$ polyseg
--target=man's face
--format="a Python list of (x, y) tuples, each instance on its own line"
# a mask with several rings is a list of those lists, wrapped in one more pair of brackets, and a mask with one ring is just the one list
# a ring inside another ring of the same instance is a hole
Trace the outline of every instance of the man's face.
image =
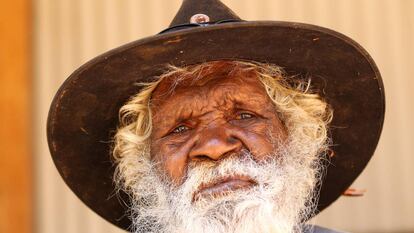
[[(181, 76), (165, 76), (152, 92), (150, 102), (152, 126), (150, 139), (139, 142), (133, 127), (127, 126), (118, 132), (118, 150), (122, 152), (119, 156), (118, 177), (132, 197), (131, 213), (135, 232), (174, 233), (200, 232), (205, 233), (248, 233), (252, 232), (271, 233), (288, 233), (300, 231), (301, 221), (311, 215), (315, 207), (313, 190), (318, 180), (319, 164), (318, 153), (326, 138), (315, 140), (320, 124), (301, 107), (311, 109), (319, 104), (323, 108), (324, 104), (293, 90), (276, 89), (275, 83), (268, 92), (279, 91), (271, 99), (256, 71), (242, 68), (246, 64), (219, 62), (200, 67), (200, 74), (189, 72)], [(127, 109), (145, 109), (148, 105), (144, 102), (138, 105), (138, 99), (127, 105)], [(296, 95), (304, 99), (294, 99)], [(283, 116), (284, 122), (278, 116)]]
[[(274, 105), (268, 96), (262, 84), (257, 77), (236, 74), (228, 76), (217, 75), (196, 81), (192, 80), (183, 80), (171, 91), (171, 81), (163, 81), (152, 95), (153, 129), (151, 140), (151, 158), (159, 164), (159, 169), (172, 181), (179, 186), (186, 175), (190, 163), (209, 161), (213, 163), (219, 163), (228, 156), (239, 153), (243, 150), (249, 151), (252, 155), (254, 160), (259, 161), (266, 159), (280, 145), (275, 145), (275, 142), (282, 143), (287, 137), (286, 130), (276, 112)], [(256, 182), (247, 177), (227, 177), (214, 184), (203, 184), (202, 190), (198, 191), (215, 195), (230, 189), (235, 189), (251, 185)]]

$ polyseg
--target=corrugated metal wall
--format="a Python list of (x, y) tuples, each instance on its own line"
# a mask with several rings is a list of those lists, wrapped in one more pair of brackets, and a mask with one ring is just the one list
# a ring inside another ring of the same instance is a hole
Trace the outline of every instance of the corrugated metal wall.
[[(355, 182), (354, 187), (368, 189), (366, 195), (361, 198), (342, 198), (314, 220), (318, 224), (354, 232), (414, 232), (414, 184), (413, 179), (414, 160), (412, 147), (414, 135), (414, 111), (413, 107), (414, 91), (414, 15), (414, 1), (410, 0), (222, 0), (243, 18), (250, 20), (261, 19), (305, 22), (331, 28), (347, 35), (359, 42), (370, 52), (380, 69), (385, 83), (387, 102), (387, 113), (383, 134), (375, 156), (359, 179)], [(72, 233), (77, 232), (100, 233), (121, 231), (103, 220), (88, 209), (72, 194), (62, 181), (53, 165), (48, 152), (45, 133), (46, 118), (49, 106), (54, 94), (62, 82), (74, 69), (95, 56), (105, 51), (136, 39), (155, 34), (167, 26), (182, 2), (175, 0), (38, 0), (34, 2), (35, 61), (34, 100), (35, 118), (33, 122), (35, 143), (36, 169), (35, 223), (36, 233)]]

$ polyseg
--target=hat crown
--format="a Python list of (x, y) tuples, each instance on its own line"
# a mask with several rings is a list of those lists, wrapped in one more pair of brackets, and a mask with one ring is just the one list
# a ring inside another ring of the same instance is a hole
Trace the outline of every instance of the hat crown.
[(213, 22), (224, 20), (240, 20), (240, 18), (229, 8), (220, 1), (218, 0), (184, 0), (178, 12), (172, 21), (169, 27), (173, 27), (176, 26), (190, 23), (191, 17), (197, 14), (202, 14), (207, 15), (210, 21)]

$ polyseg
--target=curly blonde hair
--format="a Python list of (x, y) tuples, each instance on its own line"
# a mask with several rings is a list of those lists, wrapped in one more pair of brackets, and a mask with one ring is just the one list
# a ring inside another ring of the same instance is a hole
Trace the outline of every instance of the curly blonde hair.
[(182, 80), (188, 77), (199, 79), (212, 74), (226, 72), (229, 74), (232, 72), (252, 72), (262, 83), (268, 95), (274, 103), (276, 110), (284, 124), (288, 132), (298, 131), (302, 134), (306, 136), (307, 140), (313, 141), (320, 145), (320, 151), (325, 151), (327, 148), (327, 139), (328, 125), (332, 118), (332, 110), (324, 100), (317, 94), (310, 92), (310, 81), (306, 82), (295, 81), (295, 77), (288, 77), (284, 72), (282, 68), (273, 64), (268, 64), (256, 62), (238, 61), (212, 61), (199, 64), (180, 67), (169, 65), (167, 71), (156, 78), (153, 82), (142, 84), (142, 90), (134, 96), (120, 109), (119, 114), (120, 121), (118, 130), (114, 138), (113, 158), (117, 164), (117, 169), (115, 175), (115, 182), (121, 182), (122, 187), (127, 191), (132, 186), (136, 179), (129, 179), (128, 177), (135, 177), (146, 174), (140, 174), (140, 168), (137, 164), (141, 166), (149, 166), (148, 162), (144, 158), (140, 158), (144, 151), (148, 152), (149, 138), (152, 131), (151, 108), (151, 96), (153, 92), (162, 81), (166, 79), (174, 80), (171, 87), (172, 89)]

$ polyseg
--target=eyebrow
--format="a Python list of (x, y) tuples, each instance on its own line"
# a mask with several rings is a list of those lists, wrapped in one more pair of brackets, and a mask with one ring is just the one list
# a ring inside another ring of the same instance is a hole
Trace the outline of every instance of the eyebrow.
[(161, 129), (160, 135), (159, 138), (163, 138), (164, 137), (177, 125), (189, 119), (193, 118), (193, 112), (194, 111), (190, 110), (183, 109), (183, 107), (179, 107), (176, 111), (165, 115), (164, 113), (163, 118), (160, 122), (161, 124), (160, 130)]
[[(255, 95), (251, 95), (248, 99), (248, 101), (242, 101), (239, 99), (234, 99), (235, 105), (236, 107), (245, 108), (252, 108), (252, 102), (256, 103), (260, 103), (263, 101), (259, 101), (257, 97)], [(259, 111), (265, 108), (263, 107), (264, 108), (260, 108), (256, 111), (260, 112)]]

